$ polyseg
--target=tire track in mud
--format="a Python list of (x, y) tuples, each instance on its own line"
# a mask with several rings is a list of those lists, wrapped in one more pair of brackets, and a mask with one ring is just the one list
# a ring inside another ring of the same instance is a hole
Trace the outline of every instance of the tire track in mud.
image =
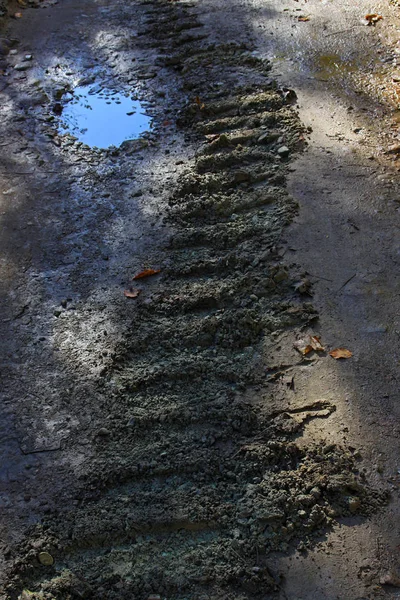
[[(84, 467), (76, 508), (51, 514), (24, 545), (25, 555), (10, 574), (9, 598), (17, 598), (24, 587), (37, 593), (29, 598), (135, 598), (142, 599), (271, 598), (280, 592), (280, 578), (268, 570), (268, 553), (312, 544), (312, 533), (323, 531), (338, 516), (367, 513), (384, 500), (382, 495), (370, 489), (357, 474), (355, 460), (348, 450), (322, 444), (309, 447), (296, 443), (305, 422), (312, 418), (327, 418), (336, 407), (323, 403), (292, 411), (285, 406), (277, 410), (265, 360), (265, 346), (272, 343), (274, 332), (304, 327), (317, 318), (314, 310), (294, 289), (294, 278), (277, 251), (282, 232), (298, 208), (284, 188), (289, 154), (304, 148), (304, 133), (291, 103), (293, 93), (268, 80), (268, 65), (253, 55), (250, 48), (234, 44), (220, 46), (210, 43), (208, 32), (201, 24), (195, 3), (142, 2), (147, 24), (138, 34), (142, 44), (159, 50), (158, 64), (182, 79), (182, 89), (192, 100), (181, 110), (178, 123), (197, 153), (171, 193), (166, 221), (174, 231), (167, 250), (168, 259), (157, 284), (139, 298), (129, 334), (117, 350), (105, 384), (103, 425), (97, 431), (97, 459)], [(55, 559), (55, 565), (44, 568), (37, 563), (37, 551), (48, 551)]]

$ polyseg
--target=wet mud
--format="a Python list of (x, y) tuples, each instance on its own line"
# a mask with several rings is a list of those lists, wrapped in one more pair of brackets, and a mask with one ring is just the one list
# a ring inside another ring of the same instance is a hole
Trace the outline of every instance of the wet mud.
[[(2, 480), (4, 559), (1, 568), (4, 598), (62, 600), (83, 598), (151, 600), (285, 598), (281, 574), (271, 566), (270, 555), (306, 552), (342, 518), (364, 519), (385, 506), (390, 498), (386, 487), (376, 488), (361, 469), (358, 448), (304, 437), (305, 426), (316, 419), (328, 422), (337, 409), (333, 402), (294, 396), (296, 369), (312, 367), (317, 353), (302, 356), (291, 345), (284, 362), (278, 357), (282, 334), (295, 339), (318, 329), (318, 314), (312, 303), (312, 287), (301, 265), (285, 260), (284, 233), (299, 211), (297, 201), (286, 191), (292, 160), (306, 150), (308, 135), (296, 110), (296, 93), (272, 80), (269, 61), (256, 55), (251, 40), (221, 43), (196, 2), (150, 1), (88, 4), (93, 31), (60, 63), (30, 39), (34, 57), (27, 79), (20, 78), (18, 55), (9, 56), (10, 81), (4, 111), (9, 135), (21, 140), (18, 154), (2, 154), (9, 193), (28, 202), (27, 214), (9, 216), (17, 207), (6, 206), (3, 217), (11, 223), (4, 264), (3, 331), (11, 340), (4, 357), (4, 417), (8, 466)], [(81, 78), (83, 69), (102, 87), (112, 73), (121, 91), (128, 84), (153, 118), (154, 128), (136, 141), (125, 141), (119, 149), (93, 150), (74, 136), (58, 131), (54, 107), (72, 80)], [(54, 18), (70, 18), (66, 30), (51, 37), (50, 50), (70, 42), (71, 31), (83, 27), (80, 3), (66, 2)], [(35, 243), (27, 243), (23, 259), (10, 260), (31, 211), (45, 220), (33, 220)], [(161, 272), (132, 282), (132, 277), (147, 267)], [(11, 178), (22, 168), (30, 180), (22, 185)], [(103, 50), (102, 60), (93, 61), (97, 42)], [(124, 290), (140, 290), (136, 298), (124, 298)]]

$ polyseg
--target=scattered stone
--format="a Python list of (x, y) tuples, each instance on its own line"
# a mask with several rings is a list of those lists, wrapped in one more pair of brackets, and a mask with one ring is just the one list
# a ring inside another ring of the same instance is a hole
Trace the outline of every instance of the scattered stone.
[(361, 503), (360, 498), (356, 497), (351, 497), (348, 502), (349, 510), (353, 513), (357, 513), (361, 507)]
[(111, 435), (111, 432), (106, 428), (102, 428), (98, 430), (97, 435), (101, 437), (107, 437)]
[(282, 158), (284, 158), (288, 157), (290, 153), (290, 149), (286, 146), (281, 146), (277, 151), (278, 155)]
[(235, 172), (234, 177), (234, 182), (237, 183), (241, 183), (246, 182), (250, 180), (250, 174), (246, 171), (239, 170)]
[(389, 147), (386, 152), (387, 154), (391, 153), (392, 154), (399, 154), (400, 152), (400, 144), (394, 144), (390, 146)]
[(26, 63), (19, 63), (14, 66), (14, 70), (19, 71), (25, 71), (31, 68), (31, 66), (29, 63), (25, 62)]
[(400, 577), (396, 574), (392, 572), (390, 572), (383, 575), (380, 579), (380, 584), (383, 585), (387, 585), (399, 588), (400, 586)]
[(273, 278), (276, 283), (278, 283), (288, 279), (288, 272), (286, 268), (285, 267), (281, 267), (276, 273)]
[(44, 551), (39, 553), (38, 558), (39, 562), (44, 566), (50, 566), (54, 564), (54, 558), (47, 552)]
[(53, 105), (53, 112), (57, 115), (61, 115), (63, 110), (63, 107), (61, 103), (58, 102)]
[(274, 141), (279, 138), (279, 134), (277, 133), (272, 133), (268, 131), (264, 133), (258, 138), (258, 142), (261, 143), (269, 143)]

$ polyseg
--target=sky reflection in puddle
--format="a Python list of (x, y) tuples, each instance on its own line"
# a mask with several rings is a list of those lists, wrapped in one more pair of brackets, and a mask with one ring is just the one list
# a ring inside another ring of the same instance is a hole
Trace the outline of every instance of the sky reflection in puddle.
[(63, 105), (60, 126), (64, 133), (67, 132), (75, 136), (82, 142), (91, 147), (106, 148), (119, 145), (126, 140), (136, 139), (143, 133), (151, 127), (151, 118), (145, 114), (143, 107), (138, 100), (134, 100), (126, 94), (97, 86), (78, 87), (66, 95), (67, 102)]

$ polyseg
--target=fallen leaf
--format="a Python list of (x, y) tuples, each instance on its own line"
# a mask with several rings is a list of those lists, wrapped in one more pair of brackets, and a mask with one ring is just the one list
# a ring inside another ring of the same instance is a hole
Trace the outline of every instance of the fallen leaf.
[(139, 289), (131, 289), (129, 290), (125, 290), (124, 292), (124, 296), (128, 298), (137, 298), (141, 292), (141, 290)]
[(339, 348), (332, 350), (329, 354), (335, 359), (342, 359), (340, 358), (347, 359), (353, 357), (353, 353), (347, 349), (343, 348)]
[(23, 16), (21, 12), (18, 12), (14, 14), (14, 17), (17, 18), (22, 18), (22, 16)]
[(21, 6), (26, 7), (27, 5), (25, 1), (23, 0), (17, 0), (18, 4)]
[(306, 22), (310, 21), (310, 17), (308, 16), (299, 16), (298, 19), (299, 22)]
[(368, 14), (364, 17), (367, 21), (367, 25), (374, 25), (379, 21), (383, 19), (383, 17), (382, 16), (378, 14), (372, 13), (373, 14)]
[(304, 356), (311, 352), (313, 349), (312, 345), (309, 342), (309, 338), (305, 339), (301, 339), (294, 343), (294, 348), (298, 351)]
[(141, 272), (133, 277), (133, 280), (135, 280), (147, 277), (160, 273), (161, 271), (160, 269), (156, 270), (152, 269), (146, 269)]
[(198, 105), (200, 110), (203, 110), (205, 108), (205, 104), (203, 103), (202, 102), (199, 96), (196, 96), (195, 101), (197, 105)]
[(310, 344), (312, 347), (314, 351), (325, 351), (325, 349), (322, 345), (320, 336), (310, 336)]
[(294, 343), (294, 348), (300, 352), (304, 356), (308, 354), (313, 351), (325, 351), (325, 349), (321, 343), (321, 338), (318, 336), (310, 336), (301, 339)]
[(387, 150), (386, 151), (387, 155), (389, 153), (395, 154), (399, 154), (400, 152), (400, 144), (394, 144), (390, 146), (389, 146)]

